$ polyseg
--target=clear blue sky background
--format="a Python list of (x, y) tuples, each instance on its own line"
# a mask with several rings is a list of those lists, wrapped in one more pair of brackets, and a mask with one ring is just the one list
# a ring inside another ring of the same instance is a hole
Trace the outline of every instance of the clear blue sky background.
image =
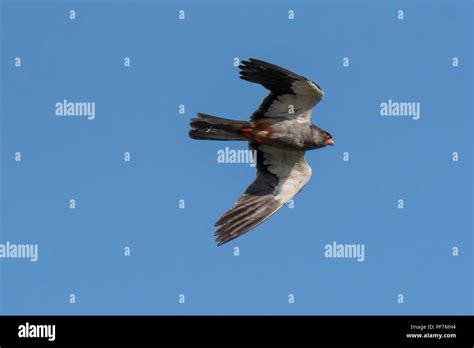
[[(231, 1), (154, 2), (148, 1), (1, 1), (1, 219), (0, 242), (39, 244), (39, 261), (1, 259), (0, 312), (7, 314), (473, 314), (472, 194), (472, 93), (472, 3), (468, 1), (348, 1)], [(187, 137), (189, 119), (198, 111), (246, 120), (267, 93), (262, 87), (238, 79), (238, 69), (233, 66), (233, 57), (262, 59), (287, 67), (319, 83), (327, 95), (314, 111), (314, 121), (333, 135), (337, 146), (307, 153), (307, 159), (313, 169), (313, 178), (296, 199), (294, 210), (287, 207), (247, 235), (219, 248), (214, 244), (213, 223), (226, 211), (254, 178), (254, 169), (245, 164), (218, 164), (216, 151), (225, 147), (246, 148), (246, 143), (195, 142)], [(63, 100), (96, 102), (96, 120), (56, 118), (54, 104)], [(388, 100), (421, 102), (421, 120), (380, 117), (379, 104)], [(365, 262), (324, 258), (324, 245), (332, 243), (365, 243)], [(131, 151), (132, 162), (123, 162), (123, 152)], [(186, 21), (177, 20), (179, 9), (186, 10)], [(132, 58), (131, 68), (122, 67), (126, 55)], [(77, 209), (69, 210), (67, 201), (77, 199)], [(76, 9), (76, 21), (68, 20), (69, 9)], [(405, 20), (397, 20), (397, 9), (405, 10)], [(14, 68), (14, 57), (22, 58), (22, 68)], [(295, 21), (286, 19), (289, 8), (295, 11)], [(405, 200), (405, 210), (396, 209), (399, 198)], [(342, 67), (342, 57), (350, 57), (350, 67)], [(186, 115), (178, 114), (178, 104), (186, 105)], [(22, 152), (22, 162), (14, 162), (14, 152)], [(123, 256), (123, 247), (131, 246), (131, 257)], [(296, 303), (288, 304), (288, 293), (296, 294)], [(185, 305), (177, 303), (180, 292), (186, 295)], [(459, 57), (459, 68), (451, 67), (453, 56)], [(76, 294), (76, 304), (67, 303), (70, 293)], [(186, 209), (178, 209), (178, 199), (185, 199)], [(350, 162), (341, 160), (344, 151), (350, 152)], [(453, 246), (459, 247), (460, 256), (451, 256)], [(397, 304), (397, 294), (404, 294), (405, 303)], [(459, 162), (451, 161), (453, 151), (459, 152)], [(240, 247), (240, 257), (233, 256), (233, 247)]]

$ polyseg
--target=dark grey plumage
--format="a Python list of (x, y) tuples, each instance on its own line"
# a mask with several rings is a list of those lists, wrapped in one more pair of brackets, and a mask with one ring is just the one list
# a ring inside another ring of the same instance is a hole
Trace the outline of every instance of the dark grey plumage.
[(192, 118), (190, 124), (192, 128), (189, 132), (189, 136), (194, 139), (201, 140), (203, 139), (208, 140), (247, 140), (239, 132), (241, 128), (249, 125), (249, 122), (245, 121), (239, 121), (222, 118), (201, 113), (198, 113), (198, 118)]
[[(284, 68), (256, 59), (249, 59), (249, 61), (242, 61), (240, 68), (240, 78), (247, 81), (260, 84), (270, 91), (257, 110), (252, 114), (251, 119), (266, 117), (265, 113), (273, 102), (283, 95), (294, 95), (296, 94), (293, 88), (293, 83), (297, 81), (303, 81), (310, 82), (306, 78)], [(320, 89), (319, 85), (313, 82), (316, 86)]]
[(305, 151), (334, 144), (329, 133), (311, 123), (311, 110), (324, 96), (320, 87), (315, 83), (286, 69), (260, 60), (252, 59), (242, 62), (240, 68), (240, 78), (251, 82), (260, 84), (271, 91), (248, 121), (241, 121), (222, 118), (200, 113), (191, 122), (190, 137), (194, 139), (219, 140), (244, 140), (249, 142), (250, 149), (257, 150), (257, 177), (236, 202), (214, 225), (220, 228), (215, 232), (217, 244), (221, 245), (244, 234), (267, 219), (298, 193), (311, 178), (311, 170), (304, 157)]

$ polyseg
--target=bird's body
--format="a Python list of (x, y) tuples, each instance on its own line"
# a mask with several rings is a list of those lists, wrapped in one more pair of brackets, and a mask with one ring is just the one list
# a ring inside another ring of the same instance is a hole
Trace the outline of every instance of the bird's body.
[(311, 122), (312, 108), (320, 101), (324, 94), (317, 84), (303, 77), (281, 67), (255, 59), (251, 59), (240, 66), (242, 79), (261, 84), (271, 91), (251, 117), (250, 121), (232, 120), (198, 113), (198, 117), (191, 120), (192, 130), (188, 133), (192, 139), (219, 140), (241, 140), (249, 142), (249, 147), (257, 152), (257, 177), (231, 209), (218, 220), (215, 226), (221, 226), (215, 233), (219, 246), (245, 233), (268, 218), (297, 194), (309, 180), (312, 172), (304, 157), (305, 151), (320, 148), (334, 144), (331, 135)]
[(316, 125), (308, 120), (303, 120), (297, 121), (285, 119), (268, 119), (268, 120), (256, 122), (252, 134), (255, 134), (254, 138), (250, 138), (249, 141), (259, 142), (274, 146), (284, 150), (305, 151), (323, 147), (323, 141), (325, 138), (320, 139), (313, 133), (318, 129)]

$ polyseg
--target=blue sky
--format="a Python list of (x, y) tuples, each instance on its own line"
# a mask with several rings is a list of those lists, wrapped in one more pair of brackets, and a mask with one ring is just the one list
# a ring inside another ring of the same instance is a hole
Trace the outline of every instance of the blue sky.
[[(37, 263), (24, 259), (0, 259), (0, 312), (13, 314), (473, 314), (472, 133), (472, 3), (465, 1), (388, 1), (295, 1), (226, 1), (160, 2), (144, 1), (5, 1), (1, 1), (1, 211), (0, 242), (37, 244), (40, 250)], [(197, 142), (187, 137), (189, 119), (199, 112), (246, 120), (267, 93), (262, 87), (239, 80), (233, 57), (263, 59), (295, 71), (320, 84), (326, 96), (313, 112), (313, 121), (333, 135), (336, 146), (306, 153), (314, 175), (296, 199), (294, 209), (286, 207), (253, 231), (219, 248), (214, 244), (213, 223), (226, 211), (254, 178), (254, 169), (247, 164), (217, 164), (217, 151), (226, 147), (245, 149), (245, 142)], [(54, 105), (62, 100), (96, 102), (96, 119), (56, 117)], [(380, 116), (380, 103), (390, 100), (421, 103), (421, 119)], [(324, 246), (333, 243), (365, 244), (365, 261), (325, 258)], [(122, 161), (125, 151), (131, 152), (131, 162)], [(131, 67), (123, 67), (124, 57), (131, 57)], [(14, 161), (14, 152), (21, 152), (22, 162)], [(69, 20), (69, 10), (76, 10), (76, 20)], [(180, 10), (185, 9), (186, 20), (177, 19)], [(288, 20), (288, 10), (295, 10), (295, 20)], [(178, 105), (185, 104), (185, 115), (178, 114)], [(69, 199), (76, 199), (76, 209), (69, 209)], [(77, 303), (69, 304), (69, 294), (75, 294)], [(399, 9), (404, 10), (404, 20), (396, 19)], [(178, 303), (178, 294), (185, 294), (185, 304)], [(21, 57), (21, 67), (14, 67), (15, 57)], [(185, 199), (185, 209), (178, 209), (179, 199)], [(452, 161), (452, 152), (459, 153), (459, 162)], [(295, 294), (295, 303), (288, 303), (288, 294)], [(404, 199), (404, 209), (398, 209), (397, 200)], [(452, 67), (453, 56), (458, 58), (459, 67)], [(404, 295), (404, 304), (397, 303), (398, 294)], [(344, 56), (349, 58), (349, 67), (342, 66)], [(343, 161), (343, 152), (349, 152), (350, 161)], [(453, 256), (452, 248), (459, 247), (459, 256)], [(234, 256), (234, 247), (239, 247), (241, 256)], [(128, 245), (132, 255), (123, 256)]]

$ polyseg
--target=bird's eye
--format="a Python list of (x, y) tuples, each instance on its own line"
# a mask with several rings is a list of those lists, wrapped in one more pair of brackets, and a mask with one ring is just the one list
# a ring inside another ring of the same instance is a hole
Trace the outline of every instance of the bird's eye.
[(330, 139), (333, 137), (328, 133), (325, 134), (326, 139)]

